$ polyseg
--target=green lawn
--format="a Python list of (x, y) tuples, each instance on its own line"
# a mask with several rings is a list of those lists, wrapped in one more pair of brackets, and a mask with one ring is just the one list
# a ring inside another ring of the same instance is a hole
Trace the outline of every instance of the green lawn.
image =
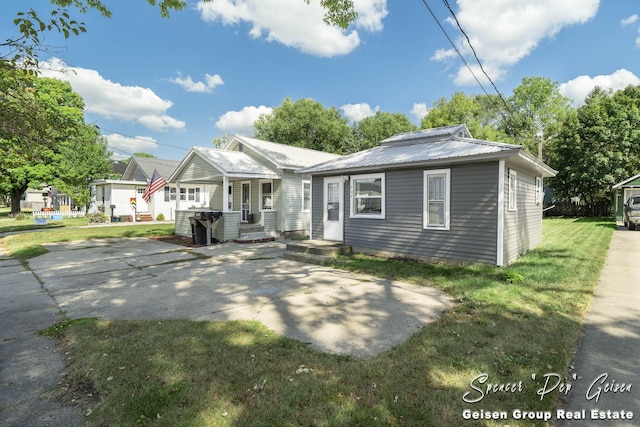
[[(541, 399), (537, 393), (547, 372), (566, 375), (580, 332), (582, 319), (595, 287), (615, 225), (609, 220), (544, 219), (544, 243), (507, 268), (476, 265), (461, 267), (422, 264), (358, 256), (343, 258), (336, 267), (443, 289), (457, 300), (455, 307), (421, 330), (405, 343), (368, 361), (313, 351), (303, 343), (277, 335), (256, 322), (132, 321), (75, 321), (49, 329), (49, 333), (60, 337), (70, 355), (66, 384), (57, 394), (91, 412), (87, 419), (91, 425), (224, 426), (375, 426), (540, 425), (544, 423), (512, 421), (464, 421), (463, 410), (550, 410), (556, 407), (559, 396), (557, 390)], [(462, 396), (469, 390), (473, 399), (480, 394), (470, 388), (470, 382), (481, 373), (486, 373), (490, 384), (523, 383), (521, 392), (488, 393), (478, 404), (465, 403)]]

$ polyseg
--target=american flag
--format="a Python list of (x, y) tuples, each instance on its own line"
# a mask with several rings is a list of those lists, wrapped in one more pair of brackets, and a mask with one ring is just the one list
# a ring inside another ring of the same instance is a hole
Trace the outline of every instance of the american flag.
[(158, 172), (158, 171), (154, 169), (154, 172), (150, 181), (142, 197), (148, 203), (152, 194), (162, 188), (168, 183), (164, 180)]

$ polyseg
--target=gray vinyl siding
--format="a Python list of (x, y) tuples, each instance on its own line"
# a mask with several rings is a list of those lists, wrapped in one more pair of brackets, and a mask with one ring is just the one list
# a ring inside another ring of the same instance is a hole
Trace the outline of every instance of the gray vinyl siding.
[[(385, 176), (386, 190), (386, 219), (349, 218), (349, 184), (345, 184), (345, 244), (375, 251), (418, 257), (476, 261), (491, 263), (496, 263), (497, 234), (498, 162), (489, 162), (454, 166), (449, 167), (451, 174), (450, 230), (423, 230), (423, 192), (424, 168), (387, 171)], [(322, 200), (322, 194), (315, 188), (316, 180), (314, 180), (314, 238), (317, 224), (322, 222), (322, 218), (316, 221), (316, 208), (318, 199)]]
[(200, 157), (196, 155), (192, 157), (192, 158), (187, 165), (176, 179), (176, 181), (190, 181), (199, 180), (203, 176), (207, 176), (211, 175), (212, 166)]
[(319, 176), (312, 176), (311, 193), (312, 193), (311, 200), (311, 213), (312, 217), (311, 228), (311, 239), (323, 239), (323, 211), (324, 207), (323, 194), (323, 177)]
[[(504, 245), (504, 261), (508, 263), (540, 243), (542, 239), (542, 204), (536, 204), (535, 183), (535, 176), (529, 172), (520, 168), (511, 166), (507, 162), (505, 173), (505, 180), (504, 184), (505, 198)], [(517, 211), (509, 211), (508, 207), (509, 199), (509, 169), (514, 169), (517, 173)]]

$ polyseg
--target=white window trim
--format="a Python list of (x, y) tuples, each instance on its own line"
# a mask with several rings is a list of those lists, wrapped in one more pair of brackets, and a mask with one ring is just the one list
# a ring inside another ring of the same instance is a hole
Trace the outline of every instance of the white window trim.
[[(311, 181), (309, 180), (303, 180), (301, 184), (301, 212), (308, 212), (310, 211), (311, 203)], [(305, 209), (304, 203), (305, 199), (304, 195), (305, 185), (309, 184), (309, 209)]]
[[(450, 205), (451, 193), (450, 176), (451, 174), (450, 169), (438, 169), (436, 170), (425, 170), (423, 174), (423, 228), (431, 230), (450, 230)], [(445, 222), (444, 226), (437, 226), (429, 225), (429, 210), (428, 177), (431, 175), (441, 175), (445, 174), (445, 183), (446, 187), (445, 192)]]
[[(260, 180), (259, 181), (259, 211), (262, 212), (269, 211), (273, 211), (274, 209), (274, 188), (273, 179), (262, 179)], [(263, 199), (262, 184), (265, 183), (270, 183), (271, 185), (271, 209), (263, 209)]]
[(509, 182), (508, 183), (508, 211), (514, 212), (517, 211), (517, 188), (518, 184), (517, 175), (517, 171), (513, 170), (514, 169), (509, 169), (508, 178)]
[[(350, 176), (350, 218), (360, 218), (381, 219), (385, 219), (386, 211), (385, 195), (386, 191), (385, 178), (385, 173), (376, 173), (374, 174), (370, 174), (354, 175)], [(355, 192), (355, 182), (359, 180), (372, 179), (381, 179), (381, 214), (363, 213), (357, 213), (355, 201), (356, 201)]]
[(536, 205), (540, 205), (542, 203), (543, 199), (544, 190), (543, 189), (543, 182), (542, 177), (535, 177), (535, 184), (536, 198), (535, 203), (536, 201)]

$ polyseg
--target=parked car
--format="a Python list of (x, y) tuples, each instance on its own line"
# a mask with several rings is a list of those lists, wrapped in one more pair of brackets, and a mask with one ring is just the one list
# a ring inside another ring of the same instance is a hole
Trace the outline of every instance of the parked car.
[(630, 230), (635, 230), (638, 225), (640, 225), (640, 195), (630, 197), (624, 205), (623, 214), (623, 221), (625, 226)]

